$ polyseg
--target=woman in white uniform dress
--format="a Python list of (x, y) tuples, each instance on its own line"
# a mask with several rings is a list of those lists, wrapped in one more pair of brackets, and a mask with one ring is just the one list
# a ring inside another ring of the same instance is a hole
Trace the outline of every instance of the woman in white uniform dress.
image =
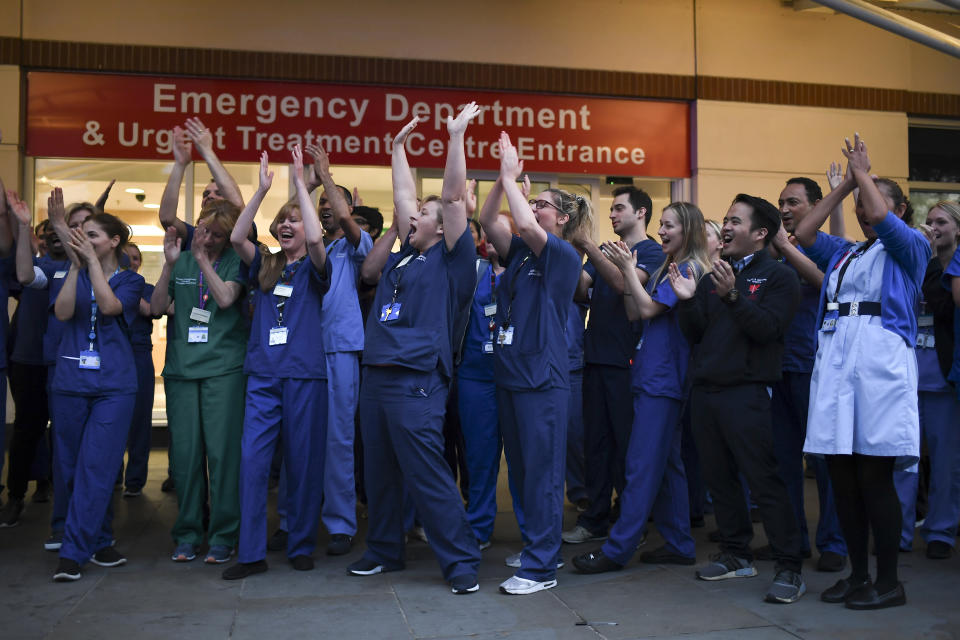
[[(810, 409), (804, 452), (826, 457), (851, 562), (851, 575), (821, 594), (821, 599), (856, 609), (873, 609), (905, 604), (905, 593), (896, 573), (901, 514), (892, 471), (914, 464), (919, 459), (919, 423), (917, 399), (917, 364), (913, 347), (917, 334), (916, 313), (922, 279), (932, 251), (925, 235), (909, 226), (911, 210), (898, 185), (890, 180), (871, 178), (865, 143), (856, 135), (853, 144), (846, 140), (847, 173), (840, 187), (821, 200), (814, 211), (798, 224), (795, 234), (812, 260), (829, 265), (824, 279), (819, 316), (818, 347), (811, 383)], [(856, 214), (867, 241), (855, 243), (817, 231), (837, 203), (858, 187)], [(877, 580), (872, 583), (868, 571), (868, 537), (872, 530), (877, 552)]]

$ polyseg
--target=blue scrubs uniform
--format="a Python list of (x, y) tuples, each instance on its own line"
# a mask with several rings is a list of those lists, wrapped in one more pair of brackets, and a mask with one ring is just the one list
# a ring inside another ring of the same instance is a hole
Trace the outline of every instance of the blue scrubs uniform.
[(515, 573), (518, 577), (541, 582), (554, 579), (561, 541), (567, 422), (569, 398), (569, 361), (565, 334), (568, 314), (581, 268), (580, 258), (571, 245), (549, 233), (547, 243), (537, 257), (518, 235), (513, 238), (497, 292), (498, 304), (496, 319), (499, 330), (494, 345), (494, 366), (500, 422), (508, 464), (515, 472), (525, 519), (528, 542), (521, 555), (521, 568)]
[[(810, 541), (805, 510), (804, 489), (803, 450), (810, 396), (810, 382), (816, 353), (817, 319), (820, 289), (800, 278), (801, 299), (795, 315), (784, 337), (783, 378), (772, 385), (771, 407), (773, 446), (780, 475), (786, 486), (800, 529), (802, 554), (810, 554)], [(824, 458), (810, 455), (806, 461), (814, 471), (818, 490), (819, 514), (815, 542), (819, 553), (831, 552), (841, 555), (847, 554), (834, 499), (832, 487)], [(817, 266), (822, 272), (829, 266), (822, 260)]]
[(359, 355), (363, 348), (363, 320), (360, 309), (357, 288), (360, 266), (372, 247), (372, 241), (368, 233), (362, 231), (359, 245), (354, 247), (345, 236), (327, 246), (327, 258), (331, 271), (331, 285), (323, 301), (322, 328), (328, 376), (328, 404), (326, 462), (324, 472), (324, 499), (321, 516), (324, 525), (331, 535), (344, 534), (353, 537), (356, 533), (356, 491), (354, 475), (354, 450), (355, 416), (359, 392)]
[[(496, 336), (494, 313), (496, 303), (495, 290), (501, 276), (495, 275), (492, 264), (488, 263), (478, 279), (476, 290), (472, 300), (462, 356), (457, 374), (459, 416), (463, 435), (466, 464), (469, 480), (467, 518), (479, 543), (489, 541), (492, 535), (497, 512), (496, 498), (499, 467), (503, 446), (497, 414), (496, 387), (494, 382), (493, 341)], [(514, 511), (524, 540), (525, 524), (513, 475), (508, 468), (508, 482), (513, 499)]]
[[(626, 485), (621, 498), (621, 515), (611, 530), (602, 552), (615, 562), (624, 565), (631, 559), (644, 533), (648, 518), (651, 514), (671, 553), (695, 558), (695, 544), (690, 532), (688, 492), (681, 452), (681, 429), (680, 418), (685, 392), (685, 380), (690, 351), (689, 344), (680, 329), (674, 310), (678, 300), (665, 274), (655, 286), (648, 285), (653, 300), (667, 307), (665, 311), (644, 323), (643, 339), (632, 367), (632, 386), (634, 402), (634, 421), (626, 459)], [(690, 269), (686, 263), (680, 269), (686, 276)]]
[[(583, 382), (585, 482), (590, 507), (577, 518), (577, 523), (597, 535), (606, 533), (610, 520), (612, 490), (622, 491), (624, 486), (625, 461), (633, 420), (630, 362), (641, 334), (641, 325), (630, 322), (627, 317), (622, 296), (600, 276), (590, 261), (583, 268), (593, 279), (589, 320), (584, 337), (585, 364)], [(630, 248), (637, 253), (637, 267), (650, 274), (656, 271), (664, 260), (661, 245), (648, 237)]]
[(248, 375), (243, 433), (241, 443), (239, 561), (245, 564), (263, 560), (266, 555), (268, 477), (278, 437), (283, 448), (287, 490), (288, 557), (310, 556), (314, 550), (323, 494), (324, 455), (326, 447), (327, 377), (322, 336), (315, 328), (321, 323), (323, 297), (330, 287), (329, 261), (318, 270), (308, 256), (285, 267), (275, 288), (265, 293), (257, 282), (263, 258), (258, 247), (247, 275), (256, 296), (252, 325), (243, 371)]
[(449, 381), (453, 374), (454, 330), (469, 306), (475, 283), (475, 247), (468, 227), (449, 251), (443, 239), (421, 254), (407, 244), (387, 260), (366, 326), (359, 414), (364, 445), (364, 468), (370, 520), (364, 558), (394, 570), (404, 567), (404, 489), (408, 492), (446, 579), (476, 575), (481, 555), (475, 537), (466, 517), (462, 499), (443, 456), (443, 422)]
[[(130, 330), (131, 344), (133, 348), (137, 380), (137, 392), (133, 418), (127, 445), (128, 452), (124, 483), (127, 490), (141, 490), (146, 483), (148, 464), (151, 442), (152, 412), (155, 384), (155, 372), (152, 356), (152, 338), (153, 318), (142, 316), (139, 311)], [(154, 285), (144, 284), (142, 298), (149, 302), (154, 289)]]
[[(72, 319), (64, 324), (51, 386), (51, 405), (54, 424), (54, 475), (62, 479), (69, 499), (60, 556), (84, 565), (94, 553), (112, 543), (112, 495), (118, 469), (121, 463), (129, 432), (137, 388), (134, 358), (129, 336), (129, 329), (138, 311), (144, 283), (143, 277), (131, 271), (118, 271), (109, 278), (109, 284), (124, 308), (120, 316), (107, 316), (98, 311), (94, 314), (91, 298), (91, 284), (87, 271), (79, 272), (76, 288), (76, 305)], [(81, 358), (88, 350), (99, 354), (99, 368), (81, 368)]]
[[(4, 399), (6, 398), (7, 358), (6, 344), (9, 325), (9, 315), (4, 311), (0, 320), (0, 345), (4, 346), (0, 355), (0, 390)], [(13, 255), (0, 260), (0, 298), (6, 306), (9, 293), (8, 287), (14, 266)], [(2, 477), (3, 463), (5, 457), (6, 437), (6, 401), (4, 400), (0, 409), (0, 477)]]
[[(49, 410), (51, 429), (51, 448), (55, 449), (57, 428), (52, 402), (52, 383), (56, 368), (57, 355), (65, 324), (56, 318), (53, 306), (68, 272), (70, 264), (67, 259), (58, 265), (41, 266), (48, 280), (48, 311), (47, 324), (43, 339), (43, 359), (48, 366), (47, 383)], [(51, 533), (56, 534), (63, 531), (70, 499), (67, 478), (58, 475), (55, 463), (52, 473), (54, 497), (51, 515)], [(55, 461), (57, 452), (53, 451), (52, 455)]]

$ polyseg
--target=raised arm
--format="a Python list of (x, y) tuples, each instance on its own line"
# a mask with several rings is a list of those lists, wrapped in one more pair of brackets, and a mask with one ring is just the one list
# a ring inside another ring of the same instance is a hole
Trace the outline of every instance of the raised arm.
[(150, 302), (150, 311), (152, 315), (159, 316), (167, 312), (172, 302), (169, 292), (169, 285), (172, 269), (179, 257), (181, 240), (177, 235), (175, 228), (169, 227), (166, 231), (163, 244), (165, 260), (159, 277), (152, 294)]
[(234, 249), (248, 267), (253, 261), (256, 253), (255, 245), (249, 240), (248, 235), (256, 214), (272, 184), (274, 174), (269, 169), (267, 152), (263, 151), (260, 158), (259, 185), (257, 190), (242, 211), (231, 233), (230, 240)]
[(508, 134), (501, 132), (500, 138), (501, 162), (500, 181), (507, 197), (508, 204), (514, 219), (519, 235), (535, 255), (539, 257), (548, 240), (547, 232), (540, 226), (530, 206), (517, 183), (523, 171), (523, 162), (519, 160), (517, 150), (512, 144)]
[(852, 145), (849, 139), (845, 139), (846, 149), (841, 150), (848, 159), (848, 166), (856, 181), (863, 208), (865, 222), (871, 226), (878, 224), (884, 220), (888, 212), (888, 207), (884, 197), (874, 182), (870, 172), (870, 163), (864, 142), (856, 132)]
[(306, 175), (314, 175), (323, 186), (326, 197), (331, 207), (333, 216), (350, 244), (357, 248), (362, 238), (362, 231), (359, 225), (352, 218), (349, 206), (341, 190), (336, 184), (330, 171), (329, 157), (321, 146), (313, 144), (308, 144), (305, 150), (315, 158), (311, 171), (307, 171), (304, 180), (308, 193), (312, 191), (310, 182), (306, 179)]
[(210, 169), (213, 178), (219, 189), (221, 196), (242, 210), (244, 206), (244, 202), (237, 184), (233, 177), (229, 174), (213, 150), (213, 142), (211, 133), (197, 117), (187, 119), (185, 125), (187, 134)]
[(774, 246), (780, 254), (799, 274), (805, 281), (818, 288), (822, 285), (824, 274), (817, 266), (816, 264), (794, 246), (790, 241), (787, 233), (782, 224), (772, 242)]
[(34, 282), (35, 276), (35, 270), (33, 262), (33, 248), (30, 240), (32, 232), (31, 217), (28, 205), (12, 192), (6, 192), (6, 198), (10, 205), (10, 210), (18, 225), (18, 233), (15, 252), (15, 263), (17, 279), (21, 285), (27, 286)]
[(481, 209), (479, 219), (488, 240), (495, 248), (501, 260), (505, 260), (509, 252), (512, 236), (510, 229), (498, 223), (500, 204), (503, 197), (502, 179), (498, 177), (487, 196)]
[(654, 301), (645, 288), (638, 275), (636, 266), (637, 260), (636, 251), (632, 252), (623, 240), (616, 242), (604, 242), (601, 247), (602, 253), (610, 259), (604, 261), (614, 265), (621, 272), (623, 284), (623, 295), (628, 318), (632, 321), (652, 318), (666, 311), (668, 307), (661, 303)]
[(173, 227), (179, 237), (186, 238), (187, 230), (185, 222), (177, 217), (180, 189), (185, 172), (191, 161), (192, 144), (184, 130), (176, 125), (173, 130), (173, 148), (174, 162), (160, 201), (160, 206), (158, 213), (161, 226), (165, 229)]
[(56, 187), (51, 191), (51, 195), (48, 199), (48, 218), (55, 232), (60, 239), (65, 252), (70, 260), (75, 263), (83, 263), (78, 257), (73, 247), (70, 245), (71, 231), (67, 224), (62, 192), (62, 188)]
[(446, 162), (441, 193), (443, 227), (444, 239), (448, 250), (452, 250), (458, 240), (462, 235), (467, 225), (467, 206), (466, 167), (464, 147), (464, 133), (470, 121), (481, 112), (475, 102), (471, 102), (464, 106), (456, 118), (447, 117), (447, 128), (449, 136)]
[[(292, 152), (294, 171), (294, 180), (304, 229), (307, 252), (315, 268), (320, 271), (324, 268), (326, 257), (325, 247), (323, 243), (323, 234), (318, 215), (310, 194), (303, 177), (303, 158), (302, 151), (299, 145), (295, 145)], [(325, 184), (325, 189), (332, 206), (336, 209), (335, 198), (339, 199), (345, 208), (346, 203), (338, 187), (334, 184), (331, 177), (329, 181), (332, 189)]]
[[(54, 306), (55, 317), (62, 322), (66, 322), (72, 319), (75, 312), (77, 280), (80, 267), (77, 261), (71, 259), (71, 264), (69, 270), (62, 286), (58, 293)], [(69, 243), (64, 242), (64, 247)]]
[(392, 223), (388, 230), (377, 239), (361, 265), (360, 277), (363, 282), (369, 285), (373, 285), (377, 283), (394, 245), (398, 237), (398, 228), (397, 215), (394, 214)]
[(95, 206), (98, 211), (104, 211), (110, 193), (117, 179), (112, 179), (108, 184), (105, 189), (97, 200)]
[[(830, 214), (829, 223), (829, 234), (843, 239), (846, 235), (845, 222), (843, 216), (842, 199), (834, 208)], [(835, 190), (841, 183), (843, 179), (843, 172), (842, 163), (838, 162), (832, 162), (826, 173), (827, 180), (830, 187), (831, 191)]]
[(414, 118), (404, 126), (394, 139), (392, 151), (392, 175), (394, 206), (395, 206), (394, 216), (397, 221), (398, 232), (402, 242), (405, 242), (409, 231), (409, 223), (410, 217), (417, 209), (417, 197), (415, 183), (409, 167), (404, 145), (408, 136), (418, 123), (418, 118)]
[(794, 231), (794, 235), (803, 247), (810, 248), (816, 241), (818, 231), (837, 206), (841, 203), (844, 198), (852, 192), (856, 184), (848, 165), (846, 173), (838, 186), (816, 203), (811, 211), (801, 220), (797, 224)]

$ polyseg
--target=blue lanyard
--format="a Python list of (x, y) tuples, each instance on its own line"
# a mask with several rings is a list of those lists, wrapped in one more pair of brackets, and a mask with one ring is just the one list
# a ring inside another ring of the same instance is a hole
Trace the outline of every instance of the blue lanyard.
[[(91, 326), (88, 336), (89, 342), (89, 351), (94, 351), (94, 342), (96, 339), (96, 319), (98, 311), (98, 306), (96, 302), (94, 289), (91, 281), (91, 292), (90, 296), (91, 304), (91, 316), (90, 320)], [(112, 275), (107, 280), (107, 282), (120, 272), (119, 266)]]

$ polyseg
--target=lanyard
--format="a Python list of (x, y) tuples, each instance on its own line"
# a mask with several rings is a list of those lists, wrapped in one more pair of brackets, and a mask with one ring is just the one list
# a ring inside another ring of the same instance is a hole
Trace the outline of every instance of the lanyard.
[[(490, 266), (490, 281), (491, 295), (489, 304), (496, 304), (496, 290), (497, 278), (492, 263)], [(492, 343), (494, 339), (494, 335), (496, 327), (495, 314), (489, 317), (488, 324), (490, 342)]]
[[(299, 268), (304, 262), (307, 256), (304, 255), (293, 263), (285, 266), (280, 276), (278, 284), (286, 285), (290, 285), (295, 274)], [(278, 326), (283, 326), (283, 313), (287, 297), (282, 296), (278, 296), (274, 293), (274, 298), (279, 300), (275, 304)]]
[[(199, 299), (198, 307), (203, 310), (210, 295), (204, 291), (203, 273), (201, 268), (198, 279)], [(213, 265), (214, 273), (217, 270), (220, 260), (218, 259)]]
[(411, 252), (401, 260), (391, 269), (391, 277), (396, 273), (396, 279), (392, 296), (391, 305), (396, 303), (399, 295), (401, 282), (404, 275), (409, 264), (415, 255)]
[(533, 256), (532, 252), (528, 249), (515, 272), (513, 274), (510, 280), (509, 291), (510, 295), (506, 315), (505, 327), (512, 327), (512, 305), (516, 297), (516, 284), (525, 263)]
[[(90, 296), (91, 304), (90, 330), (88, 334), (89, 346), (88, 351), (94, 351), (94, 342), (96, 339), (96, 319), (98, 311), (98, 306), (96, 302), (95, 293), (92, 282), (91, 280), (91, 292)], [(109, 285), (109, 280), (119, 273), (119, 266), (107, 281)]]
[(846, 258), (848, 254), (849, 256), (842, 266), (839, 273), (835, 290), (832, 302), (836, 303), (838, 300), (841, 284), (844, 276), (847, 269), (853, 261), (855, 259), (863, 255), (873, 244), (873, 240), (869, 240), (850, 255), (849, 250), (841, 259)]

